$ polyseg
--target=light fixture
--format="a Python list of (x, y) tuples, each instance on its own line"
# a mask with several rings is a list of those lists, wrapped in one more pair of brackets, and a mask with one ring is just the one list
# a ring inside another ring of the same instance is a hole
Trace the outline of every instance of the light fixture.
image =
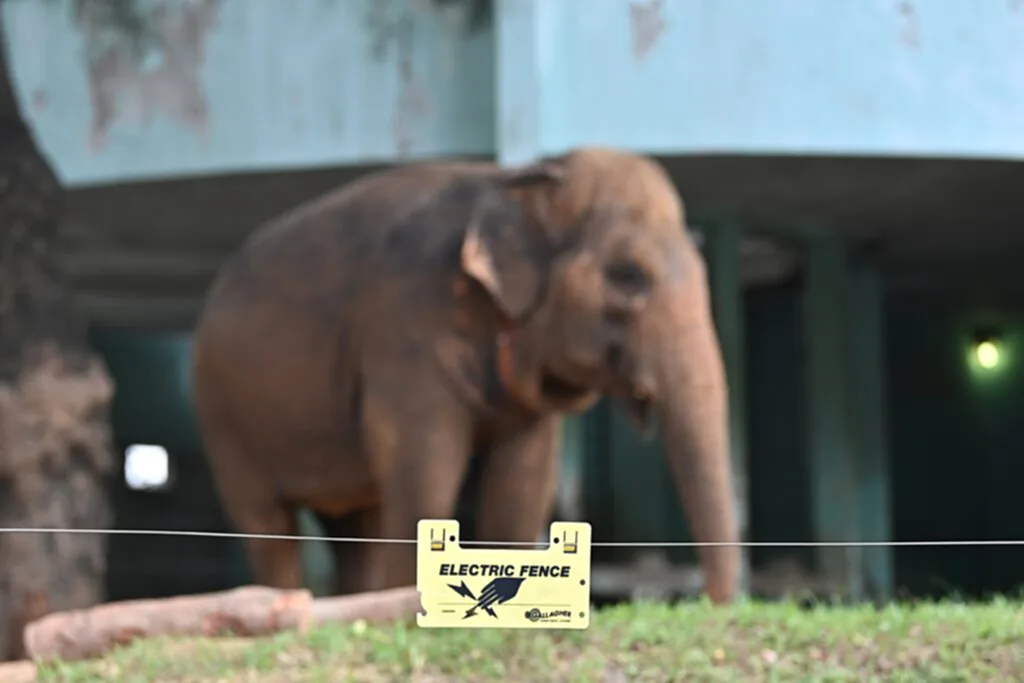
[(974, 336), (973, 357), (974, 361), (981, 369), (989, 371), (993, 370), (999, 366), (1002, 360), (1002, 350), (998, 335), (992, 330), (979, 330)]
[(126, 484), (130, 489), (138, 491), (157, 491), (165, 489), (170, 485), (171, 478), (169, 453), (163, 446), (148, 444), (132, 444), (125, 449), (124, 478)]

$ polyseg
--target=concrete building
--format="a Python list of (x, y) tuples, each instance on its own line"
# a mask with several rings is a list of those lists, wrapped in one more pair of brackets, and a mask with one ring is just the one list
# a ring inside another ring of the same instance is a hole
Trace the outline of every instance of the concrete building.
[[(169, 491), (118, 490), (119, 526), (205, 529), (221, 524), (188, 412), (188, 330), (217, 263), (260, 221), (374, 167), (414, 159), (473, 156), (513, 163), (580, 145), (612, 145), (658, 156), (676, 179), (711, 265), (716, 315), (732, 385), (733, 442), (749, 541), (845, 541), (1024, 535), (1019, 492), (1024, 436), (1012, 420), (1024, 403), (1024, 369), (1014, 355), (1021, 333), (1024, 198), (1024, 94), (1020, 47), (1024, 42), (1024, 5), (1014, 0), (977, 0), (971, 3), (682, 0), (354, 0), (283, 2), (236, 0), (136, 1), (134, 33), (96, 2), (14, 0), (2, 4), (14, 82), (35, 136), (69, 189), (72, 215), (83, 229), (68, 236), (67, 261), (119, 387), (114, 419), (121, 448), (145, 443), (166, 448), (177, 476)], [(654, 445), (641, 444), (612, 409), (604, 405), (568, 424), (561, 513), (591, 519), (600, 540), (685, 540), (684, 522)], [(755, 568), (786, 552), (856, 595), (891, 596), (901, 583), (925, 592), (931, 573), (968, 588), (1007, 588), (1024, 569), (1016, 549), (827, 548), (754, 551)], [(112, 597), (206, 590), (242, 579), (223, 570), (235, 550), (206, 540), (113, 540)], [(1003, 351), (1001, 364), (967, 362), (981, 334)], [(191, 577), (166, 558), (195, 558)], [(598, 560), (619, 564), (636, 556), (610, 552)], [(665, 580), (686, 586), (687, 572), (669, 572)], [(149, 555), (152, 567), (127, 561)]]

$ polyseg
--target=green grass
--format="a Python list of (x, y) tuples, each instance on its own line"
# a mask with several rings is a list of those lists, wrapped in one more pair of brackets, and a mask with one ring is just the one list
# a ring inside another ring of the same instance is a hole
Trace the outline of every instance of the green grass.
[(838, 682), (887, 681), (953, 682), (1024, 681), (1024, 604), (1002, 600), (976, 606), (950, 602), (885, 608), (820, 606), (809, 610), (785, 603), (744, 603), (723, 610), (703, 603), (627, 605), (600, 610), (587, 631), (429, 630), (407, 624), (374, 629), (361, 624), (323, 628), (251, 641), (222, 639), (137, 642), (96, 662), (43, 665), (39, 681), (78, 683), (102, 681), (181, 683), (340, 683), (350, 681), (484, 682), (488, 681), (533, 682), (720, 681)]

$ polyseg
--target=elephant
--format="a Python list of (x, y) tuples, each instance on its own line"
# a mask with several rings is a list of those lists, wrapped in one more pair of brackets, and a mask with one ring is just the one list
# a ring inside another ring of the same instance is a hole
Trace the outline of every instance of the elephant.
[[(656, 419), (694, 539), (721, 543), (699, 548), (705, 592), (715, 604), (732, 602), (738, 592), (740, 557), (727, 424), (727, 382), (711, 309), (706, 264), (686, 229), (683, 202), (663, 167), (648, 156), (589, 146), (510, 167), (482, 161), (417, 162), (370, 173), (263, 224), (222, 265), (209, 289), (193, 335), (194, 405), (210, 470), (229, 522), (244, 534), (296, 535), (298, 508), (311, 509), (329, 536), (414, 539), (420, 518), (452, 518), (471, 458), (481, 468), (476, 534), (482, 542), (536, 542), (551, 521), (558, 476), (560, 419), (587, 410), (603, 395), (619, 401), (643, 431)], [(415, 546), (398, 543), (334, 543), (337, 595), (415, 584)], [(299, 589), (303, 583), (298, 541), (252, 537), (245, 542), (257, 584)]]

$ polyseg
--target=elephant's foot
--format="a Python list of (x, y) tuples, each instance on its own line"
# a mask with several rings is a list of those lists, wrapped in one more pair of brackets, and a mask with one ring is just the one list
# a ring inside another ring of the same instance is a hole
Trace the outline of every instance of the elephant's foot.
[(298, 541), (285, 540), (247, 539), (247, 545), (255, 583), (259, 585), (285, 590), (295, 590), (305, 587)]

